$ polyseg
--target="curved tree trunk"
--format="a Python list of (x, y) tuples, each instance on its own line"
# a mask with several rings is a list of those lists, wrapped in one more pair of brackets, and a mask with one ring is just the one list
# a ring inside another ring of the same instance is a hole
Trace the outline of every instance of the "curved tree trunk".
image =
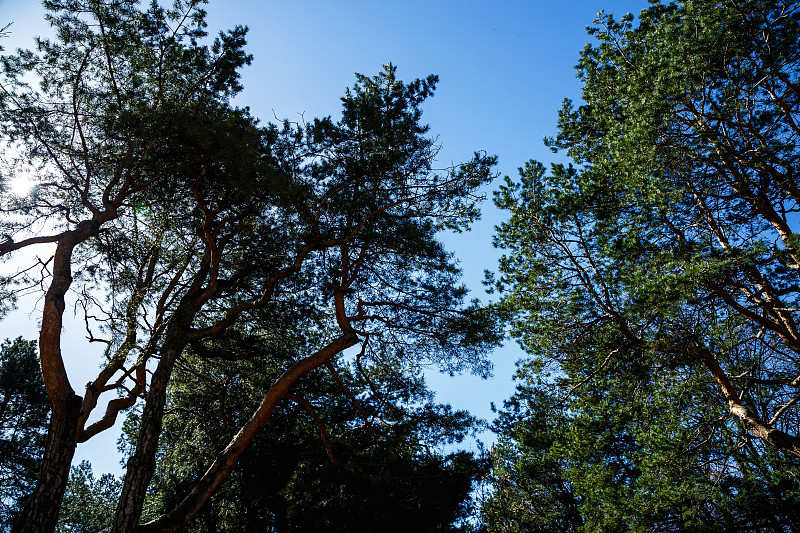
[(82, 398), (76, 395), (69, 382), (61, 352), (61, 338), (65, 305), (65, 296), (72, 282), (71, 265), (73, 251), (77, 245), (98, 233), (102, 220), (87, 220), (79, 223), (75, 230), (60, 234), (53, 258), (53, 273), (50, 285), (44, 299), (42, 323), (39, 339), (39, 356), (43, 378), (51, 408), (51, 415), (43, 461), (34, 491), (11, 532), (16, 533), (49, 533), (55, 529), (77, 442), (77, 431), (81, 410)]
[(800, 457), (800, 438), (774, 428), (762, 420), (746, 406), (742, 403), (738, 394), (725, 373), (720, 366), (715, 357), (709, 350), (700, 348), (700, 354), (704, 363), (718, 384), (726, 399), (731, 413), (743, 421), (748, 433), (775, 447), (783, 452)]

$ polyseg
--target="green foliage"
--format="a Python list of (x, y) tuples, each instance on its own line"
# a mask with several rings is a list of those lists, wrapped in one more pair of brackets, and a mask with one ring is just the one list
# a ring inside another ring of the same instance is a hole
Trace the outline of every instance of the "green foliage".
[(507, 179), (496, 195), (497, 206), (510, 211), (510, 219), (499, 227), (495, 243), (508, 251), (490, 285), (503, 293), (502, 307), (517, 314), (513, 333), (533, 358), (519, 369), (520, 388), (497, 422), (503, 439), (496, 452), (497, 493), (485, 505), (489, 521), (497, 531), (713, 531), (728, 530), (797, 531), (799, 527), (793, 512), (800, 502), (798, 482), (800, 417), (797, 407), (800, 341), (796, 315), (800, 302), (796, 273), (800, 268), (794, 235), (800, 203), (795, 172), (798, 162), (800, 3), (755, 0), (742, 3), (689, 0), (666, 5), (655, 0), (638, 18), (601, 15), (589, 33), (597, 40), (582, 53), (579, 69), (585, 103), (577, 108), (567, 101), (560, 113), (558, 135), (547, 143), (555, 150), (565, 150), (575, 165), (553, 165), (549, 174), (541, 163), (529, 162), (520, 172), (520, 182)]
[[(241, 90), (238, 71), (252, 59), (244, 50), (246, 29), (242, 27), (208, 38), (202, 1), (176, 0), (167, 8), (155, 0), (144, 6), (133, 0), (47, 0), (44, 5), (55, 37), (37, 40), (35, 49), (1, 56), (0, 141), (9, 152), (3, 176), (28, 168), (36, 175), (37, 187), (24, 199), (0, 191), (0, 256), (9, 257), (22, 248), (45, 243), (57, 244), (52, 269), (22, 266), (17, 274), (0, 280), (4, 306), (20, 286), (47, 287), (40, 342), (44, 372), (59, 437), (45, 452), (44, 463), (55, 482), (39, 484), (22, 522), (53, 524), (52, 502), (63, 491), (73, 447), (111, 426), (118, 415), (144, 397), (139, 437), (128, 467), (114, 528), (128, 531), (136, 525), (154, 462), (171, 373), (191, 345), (196, 351), (233, 349), (232, 357), (249, 358), (257, 348), (281, 352), (292, 345), (292, 355), (274, 359), (273, 382), (260, 382), (262, 396), (282, 377), (280, 392), (314, 368), (336, 355), (334, 348), (361, 343), (365, 363), (380, 368), (381, 379), (407, 375), (413, 383), (424, 365), (435, 364), (450, 372), (469, 370), (485, 376), (490, 368), (485, 354), (499, 339), (493, 315), (466, 300), (456, 261), (437, 238), (440, 230), (465, 230), (478, 215), (476, 190), (491, 179), (495, 158), (479, 153), (465, 163), (439, 172), (432, 165), (438, 149), (421, 119), (423, 102), (433, 94), (436, 76), (403, 84), (391, 63), (375, 76), (360, 76), (343, 99), (342, 119), (321, 118), (306, 124), (265, 125), (229, 100)], [(104, 365), (79, 398), (72, 390), (59, 347), (63, 296), (75, 292), (93, 341), (107, 343)], [(217, 447), (202, 456), (206, 462), (228, 460)], [(203, 487), (217, 486), (226, 471), (219, 471)], [(103, 405), (110, 407), (98, 418), (92, 410)]]
[(79, 465), (72, 467), (67, 488), (61, 508), (58, 527), (56, 531), (60, 533), (95, 533), (109, 530), (121, 485), (121, 481), (110, 474), (103, 474), (99, 479), (94, 477), (89, 461), (82, 461)]
[(497, 491), (484, 505), (484, 514), (493, 531), (723, 531), (753, 528), (762, 531), (794, 531), (797, 527), (794, 513), (800, 493), (796, 477), (796, 466), (771, 450), (758, 450), (754, 444), (742, 439), (742, 432), (736, 423), (702, 410), (714, 405), (713, 391), (695, 375), (663, 371), (637, 380), (623, 371), (592, 380), (592, 386), (582, 389), (570, 399), (557, 387), (563, 380), (532, 384), (537, 376), (523, 370), (529, 384), (520, 386), (514, 397), (506, 403), (495, 428), (503, 437), (494, 451), (493, 480)]
[(751, 527), (764, 531), (795, 531), (794, 513), (799, 491), (793, 468), (773, 452), (762, 453), (742, 439), (740, 429), (718, 418), (701, 419), (696, 410), (712, 400), (697, 397), (704, 387), (679, 375), (654, 385), (599, 382), (596, 387), (603, 389), (583, 392), (580, 398), (567, 402), (552, 392), (521, 390), (516, 400), (525, 399), (528, 405), (509, 404), (500, 426), (505, 438), (496, 451), (495, 479), (499, 490), (484, 510), (497, 531), (620, 531), (706, 531), (735, 530)]
[[(482, 472), (482, 465), (465, 452), (445, 454), (434, 450), (445, 444), (459, 442), (477, 423), (470, 415), (431, 403), (431, 395), (422, 382), (394, 369), (368, 367), (361, 359), (314, 373), (293, 391), (294, 397), (307, 400), (284, 401), (237, 464), (231, 476), (191, 525), (188, 530), (261, 531), (408, 531), (453, 531), (456, 523), (470, 515), (469, 496), (473, 483)], [(236, 341), (240, 348), (270, 355), (231, 360), (208, 357), (223, 350), (221, 345), (206, 346), (180, 364), (171, 387), (156, 473), (144, 515), (155, 516), (177, 503), (221, 447), (247, 418), (266, 387), (278, 376), (293, 346), (274, 346), (258, 335)], [(127, 419), (121, 449), (129, 454), (139, 425), (137, 415)]]
[[(117, 415), (145, 399), (112, 528), (128, 532), (137, 526), (158, 452), (172, 371), (204, 373), (203, 358), (268, 358), (270, 381), (250, 381), (249, 403), (228, 416), (224, 432), (209, 437), (202, 453), (190, 454), (194, 479), (180, 478), (182, 492), (196, 487), (199, 495), (188, 507), (168, 508), (181, 499), (176, 491), (158, 509), (164, 521), (180, 525), (196, 514), (256, 432), (236, 429), (259, 404), (253, 398), (273, 394), (251, 428), (262, 427), (278, 400), (308, 373), (341, 355), (337, 351), (360, 343), (362, 364), (375, 381), (391, 380), (395, 404), (415, 406), (412, 416), (445, 420), (441, 426), (458, 433), (470, 422), (466, 415), (427, 405), (416, 391), (423, 366), (433, 364), (449, 372), (489, 373), (486, 352), (500, 340), (494, 316), (474, 302), (467, 304), (456, 261), (437, 238), (440, 230), (464, 231), (478, 216), (476, 189), (492, 180), (495, 158), (481, 153), (450, 169), (436, 170), (433, 163), (438, 149), (422, 119), (422, 103), (434, 93), (436, 76), (403, 84), (391, 63), (375, 76), (360, 76), (343, 99), (342, 119), (321, 118), (306, 124), (264, 124), (229, 100), (240, 91), (239, 70), (251, 61), (244, 49), (246, 30), (242, 26), (208, 39), (202, 1), (176, 0), (167, 8), (154, 0), (145, 6), (134, 0), (46, 0), (45, 9), (55, 37), (36, 41), (36, 48), (1, 56), (0, 141), (10, 152), (4, 175), (28, 168), (38, 181), (32, 195), (19, 199), (0, 190), (0, 257), (46, 242), (57, 245), (51, 268), (25, 265), (14, 276), (0, 280), (3, 301), (21, 286), (46, 287), (40, 341), (42, 366), (53, 411), (53, 445), (45, 449), (41, 479), (20, 521), (20, 528), (47, 529), (56, 522), (52, 504), (63, 492), (74, 447), (113, 425)], [(73, 390), (61, 354), (61, 320), (68, 291), (76, 296), (92, 341), (106, 343), (104, 364), (79, 397)], [(408, 471), (447, 473), (442, 459), (397, 452), (396, 463)], [(390, 422), (410, 434), (440, 431), (440, 426), (405, 424), (399, 418)], [(92, 482), (85, 471), (77, 471), (72, 491)], [(230, 378), (247, 382), (255, 368), (242, 367)], [(315, 390), (309, 405), (324, 404), (325, 390)], [(379, 444), (365, 439), (364, 453)], [(472, 464), (465, 459), (452, 458), (452, 465)], [(104, 415), (92, 413), (107, 405)]]
[(19, 337), (13, 341), (5, 340), (0, 345), (0, 522), (2, 531), (6, 531), (5, 525), (11, 525), (35, 482), (44, 446), (49, 409), (47, 397), (37, 359), (36, 343)]

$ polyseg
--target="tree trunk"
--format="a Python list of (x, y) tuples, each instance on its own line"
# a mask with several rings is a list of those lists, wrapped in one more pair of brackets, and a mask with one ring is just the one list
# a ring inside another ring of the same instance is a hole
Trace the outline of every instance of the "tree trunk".
[(102, 221), (108, 220), (111, 215), (78, 223), (74, 231), (67, 231), (60, 235), (53, 259), (52, 279), (44, 299), (42, 323), (39, 338), (39, 357), (43, 378), (51, 408), (51, 415), (44, 455), (36, 486), (21, 515), (11, 533), (49, 533), (55, 529), (77, 441), (77, 429), (81, 411), (82, 399), (76, 395), (69, 382), (61, 352), (61, 338), (65, 305), (65, 295), (72, 283), (71, 264), (73, 251), (77, 245), (98, 233)]
[(742, 404), (741, 399), (717, 361), (714, 355), (707, 349), (700, 347), (700, 355), (707, 368), (717, 382), (727, 401), (730, 412), (744, 422), (746, 430), (752, 435), (759, 438), (786, 453), (800, 457), (800, 438), (776, 429), (762, 420), (746, 406)]
[(138, 526), (147, 489), (156, 467), (156, 454), (163, 421), (166, 391), (173, 367), (184, 346), (183, 344), (166, 347), (161, 353), (161, 358), (151, 381), (146, 403), (143, 411), (135, 453), (128, 460), (123, 486), (111, 533), (132, 533)]
[(12, 529), (12, 533), (47, 533), (55, 529), (61, 504), (66, 487), (76, 446), (76, 437), (82, 399), (73, 393), (71, 397), (68, 397), (61, 408), (51, 414), (43, 460), (36, 486), (16, 523)]
[(227, 477), (241, 455), (267, 421), (278, 404), (288, 393), (290, 388), (299, 380), (313, 370), (321, 366), (338, 354), (361, 341), (354, 332), (349, 331), (334, 340), (314, 354), (296, 362), (279, 377), (267, 392), (262, 402), (248, 421), (233, 438), (225, 449), (198, 481), (182, 502), (171, 511), (155, 520), (139, 527), (136, 531), (140, 533), (173, 533), (185, 525), (194, 518), (218, 487)]
[(195, 274), (191, 285), (173, 314), (166, 332), (160, 352), (160, 359), (146, 393), (146, 400), (142, 415), (136, 449), (128, 461), (122, 489), (111, 531), (113, 533), (131, 533), (136, 530), (140, 520), (147, 489), (156, 467), (156, 456), (159, 438), (161, 433), (168, 386), (175, 363), (188, 343), (188, 334), (190, 326), (202, 304), (198, 299), (203, 282), (208, 274), (210, 262), (210, 254), (206, 253), (201, 266)]

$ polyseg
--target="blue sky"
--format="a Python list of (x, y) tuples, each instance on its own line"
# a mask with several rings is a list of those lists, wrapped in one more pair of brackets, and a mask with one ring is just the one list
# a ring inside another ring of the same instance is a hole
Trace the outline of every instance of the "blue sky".
[[(443, 167), (467, 159), (478, 149), (499, 156), (499, 174), (515, 176), (518, 167), (531, 158), (547, 163), (555, 157), (542, 143), (543, 136), (554, 135), (558, 110), (564, 97), (579, 99), (580, 87), (574, 66), (588, 39), (585, 29), (601, 10), (619, 16), (630, 11), (636, 14), (648, 4), (645, 0), (494, 1), (410, 0), (401, 3), (372, 0), (261, 0), (213, 0), (207, 8), (210, 33), (242, 24), (250, 28), (247, 50), (254, 55), (253, 64), (242, 73), (244, 89), (236, 104), (250, 107), (254, 115), (268, 121), (339, 114), (340, 97), (354, 82), (354, 73), (376, 74), (387, 61), (398, 66), (398, 77), (407, 80), (438, 73), (440, 80), (436, 94), (425, 106), (424, 118), (442, 146), (439, 164)], [(427, 378), (439, 400), (491, 419), (490, 402), (499, 404), (513, 392), (514, 362), (523, 354), (511, 343), (494, 353), (495, 378), (485, 381), (465, 375), (451, 379), (432, 371)], [(494, 227), (504, 216), (492, 207), (489, 187), (482, 220), (470, 233), (444, 238), (460, 260), (466, 282), (475, 297), (486, 299), (481, 284), (484, 269), (494, 269), (499, 254), (490, 244)], [(30, 46), (32, 36), (47, 33), (40, 4), (32, 0), (0, 0), (0, 26), (13, 21), (11, 37), (2, 41), (3, 47)], [(82, 341), (83, 329), (75, 322), (70, 341), (73, 385), (79, 392), (98, 364)], [(104, 450), (113, 449), (116, 436), (109, 434), (78, 447), (77, 459), (91, 458), (96, 471), (119, 472), (118, 458)], [(22, 314), (0, 323), (0, 338), (22, 335), (36, 338), (36, 317)]]

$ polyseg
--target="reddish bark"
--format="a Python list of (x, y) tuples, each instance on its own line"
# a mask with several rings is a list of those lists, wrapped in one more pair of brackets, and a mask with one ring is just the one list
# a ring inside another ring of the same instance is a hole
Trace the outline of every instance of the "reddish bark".
[(288, 394), (291, 387), (300, 379), (316, 368), (323, 365), (337, 354), (359, 342), (358, 336), (351, 332), (339, 337), (311, 356), (302, 359), (296, 362), (279, 377), (266, 394), (256, 411), (196, 484), (194, 488), (174, 510), (152, 522), (143, 525), (136, 529), (137, 533), (163, 533), (176, 531), (195, 517), (214, 492), (227, 477), (241, 455), (267, 421), (278, 404)]
[(80, 412), (81, 398), (73, 393), (72, 396), (59, 402), (59, 414), (53, 413), (49, 422), (48, 435), (42, 465), (37, 483), (19, 518), (12, 529), (12, 533), (39, 533), (53, 531), (56, 526), (61, 503), (68, 479), (76, 444), (76, 431)]
[(42, 323), (39, 340), (40, 363), (51, 409), (51, 416), (42, 465), (36, 486), (21, 515), (13, 529), (13, 533), (39, 533), (53, 531), (56, 525), (60, 506), (68, 479), (71, 464), (77, 442), (78, 421), (80, 417), (82, 399), (76, 395), (69, 382), (61, 353), (61, 336), (65, 303), (64, 297), (72, 282), (71, 270), (72, 254), (77, 245), (98, 233), (101, 223), (97, 220), (79, 222), (75, 230), (62, 233), (59, 237), (53, 260), (53, 272), (52, 279), (44, 300)]
[(769, 424), (763, 421), (745, 405), (741, 401), (736, 391), (725, 373), (714, 356), (710, 351), (701, 348), (701, 357), (704, 363), (718, 384), (728, 403), (730, 412), (742, 420), (745, 424), (747, 431), (754, 436), (759, 438), (772, 445), (784, 452), (800, 457), (800, 438), (774, 428)]

